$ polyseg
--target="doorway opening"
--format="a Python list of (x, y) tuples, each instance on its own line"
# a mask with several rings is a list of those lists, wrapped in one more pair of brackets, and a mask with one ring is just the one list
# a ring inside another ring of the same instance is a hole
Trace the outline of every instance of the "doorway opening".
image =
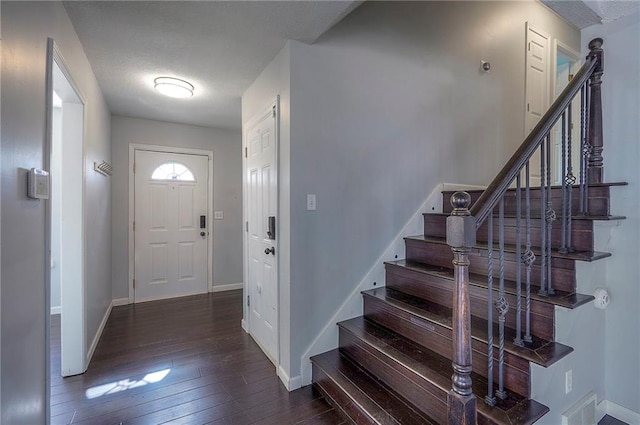
[[(570, 48), (558, 40), (555, 40), (553, 52), (554, 64), (554, 69), (552, 83), (552, 99), (555, 100), (573, 78), (582, 64), (579, 53)], [(572, 111), (571, 118), (566, 114), (566, 123), (567, 129), (571, 134), (571, 167), (572, 174), (576, 176), (580, 167), (580, 97), (576, 96), (573, 101), (571, 107)], [(568, 173), (569, 167), (568, 161), (570, 152), (566, 151), (565, 158), (566, 163), (563, 166), (562, 151), (562, 126), (560, 122), (554, 127), (552, 134), (553, 143), (552, 158), (552, 173), (553, 183), (557, 185), (561, 185), (563, 176)], [(568, 137), (565, 135), (565, 143), (568, 143)]]
[(49, 38), (47, 60), (47, 139), (43, 166), (51, 172), (50, 200), (46, 207), (47, 225), (45, 246), (49, 268), (46, 278), (47, 314), (48, 321), (46, 346), (51, 352), (47, 366), (47, 390), (49, 399), (52, 372), (64, 377), (85, 373), (86, 367), (85, 319), (84, 290), (85, 283), (84, 202), (84, 124), (85, 100), (72, 79), (64, 60), (53, 40)]

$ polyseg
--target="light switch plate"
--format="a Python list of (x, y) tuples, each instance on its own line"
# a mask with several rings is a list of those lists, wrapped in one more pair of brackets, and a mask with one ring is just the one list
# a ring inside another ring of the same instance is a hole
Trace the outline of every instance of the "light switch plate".
[(316, 210), (316, 195), (314, 194), (307, 194), (307, 210)]

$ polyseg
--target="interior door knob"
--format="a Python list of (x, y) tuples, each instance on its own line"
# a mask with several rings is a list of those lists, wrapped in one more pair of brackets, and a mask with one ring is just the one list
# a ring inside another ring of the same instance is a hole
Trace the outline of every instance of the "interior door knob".
[(264, 252), (268, 255), (269, 254), (275, 255), (275, 247), (269, 247), (271, 248), (266, 248)]
[(204, 237), (205, 236), (205, 232), (203, 231), (204, 232), (200, 232), (200, 236)]

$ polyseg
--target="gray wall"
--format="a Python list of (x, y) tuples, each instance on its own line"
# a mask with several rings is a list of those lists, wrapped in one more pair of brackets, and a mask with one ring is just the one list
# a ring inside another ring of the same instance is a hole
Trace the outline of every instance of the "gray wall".
[[(291, 365), (290, 346), (291, 335), (290, 330), (290, 272), (289, 267), (291, 254), (290, 249), (290, 189), (291, 185), (290, 176), (290, 147), (291, 143), (290, 126), (291, 121), (290, 100), (290, 42), (289, 41), (242, 96), (242, 120), (243, 126), (262, 110), (270, 105), (279, 94), (280, 98), (279, 143), (279, 213), (277, 230), (278, 236), (279, 296), (279, 336), (280, 364), (283, 370), (288, 374)], [(249, 315), (245, 304), (244, 309), (244, 319)], [(243, 183), (247, 177), (243, 174)]]
[[(536, 2), (366, 2), (312, 45), (291, 42), (291, 254), (290, 263), (291, 323), (291, 359), (298, 359), (349, 293), (437, 183), (487, 184), (524, 138), (524, 92), (525, 22), (530, 21), (579, 51), (580, 33)], [(305, 200), (308, 193), (317, 194), (317, 211), (306, 211)], [(491, 61), (492, 73), (484, 74), (479, 71), (481, 60)], [(292, 360), (290, 376), (298, 375), (300, 366)]]
[(611, 230), (609, 247), (613, 255), (607, 263), (605, 284), (611, 294), (611, 303), (606, 312), (605, 374), (607, 399), (640, 415), (640, 312), (640, 292), (638, 281), (640, 274), (639, 256), (640, 250), (640, 173), (637, 168), (640, 161), (640, 79), (640, 14), (635, 14), (608, 24), (593, 26), (582, 31), (583, 46), (596, 37), (604, 38), (605, 60), (605, 73), (603, 77), (603, 104), (605, 177), (606, 181), (627, 181), (630, 185), (625, 188), (615, 189), (612, 207), (613, 213), (625, 215), (627, 219)]
[(2, 397), (1, 424), (45, 424), (46, 400), (46, 375), (45, 366), (48, 349), (45, 344), (45, 325), (50, 306), (46, 303), (44, 281), (48, 266), (45, 262), (45, 203), (26, 199), (26, 170), (32, 167), (42, 168), (45, 137), (45, 73), (47, 36), (55, 39), (66, 61), (72, 76), (86, 100), (86, 134), (90, 136), (85, 142), (86, 180), (86, 215), (91, 218), (91, 229), (86, 248), (86, 341), (90, 344), (111, 300), (110, 241), (110, 180), (95, 174), (91, 167), (94, 160), (110, 160), (109, 135), (110, 116), (96, 80), (62, 4), (57, 2), (3, 2), (2, 7), (2, 162), (2, 222), (1, 241), (2, 285), (0, 297), (1, 325), (1, 391)]
[(119, 116), (113, 116), (111, 131), (114, 174), (112, 178), (112, 214), (113, 242), (112, 247), (113, 299), (128, 298), (128, 215), (129, 211), (128, 184), (129, 144), (141, 144), (203, 149), (213, 151), (214, 158), (213, 195), (214, 210), (223, 210), (224, 220), (213, 220), (213, 286), (242, 283), (242, 233), (241, 138), (240, 132)]

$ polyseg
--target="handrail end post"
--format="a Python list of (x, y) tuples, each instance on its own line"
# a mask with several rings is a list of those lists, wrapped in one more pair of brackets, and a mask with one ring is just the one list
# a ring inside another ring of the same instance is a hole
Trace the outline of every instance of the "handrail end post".
[(469, 263), (468, 254), (476, 242), (476, 219), (470, 214), (471, 196), (466, 192), (456, 192), (451, 196), (452, 213), (447, 219), (446, 229), (447, 241), (453, 252), (454, 277), (452, 338), (453, 362), (452, 388), (447, 397), (448, 419), (448, 425), (467, 425), (476, 424), (477, 418), (476, 398), (472, 391), (472, 379), (471, 310), (469, 299)]

